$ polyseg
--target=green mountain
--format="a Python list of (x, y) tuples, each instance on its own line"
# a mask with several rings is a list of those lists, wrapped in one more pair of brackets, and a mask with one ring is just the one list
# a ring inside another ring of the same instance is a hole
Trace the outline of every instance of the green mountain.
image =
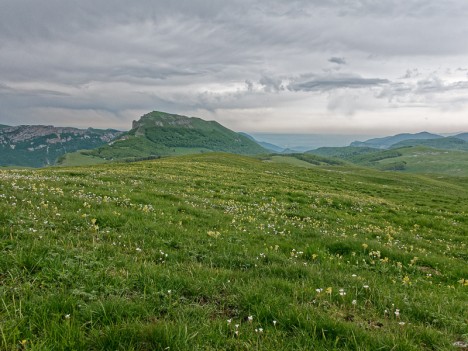
[[(452, 149), (436, 149), (431, 147), (420, 145), (385, 150), (365, 147), (353, 147), (321, 148), (306, 152), (309, 154), (345, 161), (356, 165), (374, 168), (381, 170), (401, 171), (411, 173), (424, 173), (447, 174), (463, 176), (468, 176), (468, 151)], [(433, 140), (442, 142), (446, 138)]]
[(10, 166), (41, 167), (49, 165), (54, 165), (60, 157), (69, 152), (84, 149), (90, 149), (98, 147), (109, 142), (122, 133), (116, 130), (83, 129), (37, 125), (24, 125), (15, 127), (3, 126), (0, 130), (0, 166)]
[(108, 160), (138, 160), (170, 155), (201, 153), (217, 151), (238, 154), (250, 155), (266, 153), (266, 149), (244, 135), (231, 131), (215, 121), (207, 121), (194, 117), (190, 117), (154, 111), (141, 117), (139, 121), (134, 121), (131, 130), (123, 135), (116, 141), (105, 146), (81, 153), (85, 155), (102, 158)]
[(411, 146), (425, 146), (439, 149), (460, 150), (468, 150), (468, 142), (460, 138), (454, 137), (444, 137), (446, 138), (428, 139), (410, 139), (399, 142), (392, 145), (391, 146), (392, 149)]
[(414, 134), (406, 133), (380, 138), (376, 138), (370, 139), (364, 142), (356, 141), (350, 144), (350, 146), (359, 147), (369, 147), (382, 149), (386, 149), (397, 143), (402, 142), (406, 140), (425, 139), (432, 139), (443, 138), (442, 136), (425, 132), (421, 132)]
[(468, 142), (468, 133), (460, 133), (462, 134), (458, 134), (453, 137), (460, 139), (461, 139)]

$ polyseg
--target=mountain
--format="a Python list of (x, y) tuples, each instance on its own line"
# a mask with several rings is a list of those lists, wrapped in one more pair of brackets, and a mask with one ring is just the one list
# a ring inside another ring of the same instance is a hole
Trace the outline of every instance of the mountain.
[(413, 146), (425, 146), (434, 148), (438, 149), (459, 150), (468, 150), (468, 142), (460, 138), (454, 137), (443, 137), (445, 138), (429, 139), (410, 139), (402, 141), (392, 145), (390, 149)]
[(82, 129), (63, 127), (59, 127), (40, 125), (23, 125), (11, 127), (3, 125), (0, 129), (0, 166), (11, 166), (40, 167), (55, 164), (59, 157), (68, 152), (72, 152), (83, 149), (90, 149), (98, 147), (109, 142), (123, 133), (116, 130)]
[(452, 136), (455, 137), (455, 138), (463, 140), (468, 142), (468, 133), (463, 133), (459, 134)]
[(432, 139), (443, 138), (443, 136), (426, 132), (422, 132), (414, 134), (406, 133), (380, 138), (374, 138), (363, 142), (357, 141), (351, 143), (350, 146), (357, 147), (369, 147), (382, 149), (386, 149), (390, 148), (394, 144), (408, 140), (427, 139)]
[(276, 153), (280, 153), (284, 151), (285, 149), (279, 146), (268, 142), (260, 141), (257, 140), (252, 136), (248, 134), (243, 132), (239, 132), (239, 134), (246, 136), (246, 137), (255, 142), (264, 148), (272, 152)]
[(207, 121), (197, 118), (156, 111), (143, 115), (138, 121), (133, 121), (132, 128), (129, 132), (123, 134), (118, 140), (105, 146), (85, 152), (83, 154), (110, 160), (134, 160), (171, 155), (200, 153), (216, 151), (248, 155), (267, 153), (268, 151), (252, 140), (244, 135), (231, 131), (215, 121)]

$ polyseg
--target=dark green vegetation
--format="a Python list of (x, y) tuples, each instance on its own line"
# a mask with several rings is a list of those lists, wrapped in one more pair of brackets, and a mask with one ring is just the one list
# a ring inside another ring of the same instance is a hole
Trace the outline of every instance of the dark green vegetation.
[(91, 151), (83, 152), (81, 154), (102, 158), (108, 160), (138, 160), (143, 158), (219, 151), (249, 155), (264, 153), (268, 152), (254, 141), (244, 135), (232, 131), (213, 121), (205, 121), (199, 118), (183, 116), (154, 111), (141, 117), (139, 121), (133, 123), (132, 129), (119, 140), (113, 143)]
[(314, 166), (307, 169), (231, 155), (212, 153), (161, 159), (147, 162), (33, 170), (0, 170), (0, 349), (5, 350), (319, 350), (450, 350), (467, 342), (468, 271), (467, 266), (468, 199), (467, 178), (427, 177), (341, 166)]
[(468, 142), (462, 139), (455, 137), (445, 137), (447, 138), (429, 139), (422, 139), (424, 140), (412, 139), (402, 141), (392, 145), (391, 148), (397, 148), (413, 146), (425, 146), (434, 148), (438, 149), (461, 150), (468, 151)]
[(416, 134), (404, 133), (386, 137), (369, 139), (369, 140), (362, 142), (358, 141), (351, 143), (350, 147), (351, 146), (356, 147), (369, 147), (383, 149), (387, 149), (398, 143), (406, 141), (411, 140), (415, 142), (419, 140), (427, 140), (443, 138), (443, 137), (439, 135), (426, 132), (421, 132)]
[[(375, 168), (380, 170), (395, 171), (402, 171), (412, 173), (425, 173), (446, 174), (462, 176), (468, 176), (468, 151), (456, 150), (436, 149), (424, 146), (403, 147), (395, 149), (384, 150), (366, 147), (351, 147), (321, 148), (305, 153), (348, 162), (362, 166)], [(435, 141), (443, 141), (449, 138), (435, 139)]]
[(42, 167), (55, 164), (60, 157), (67, 153), (83, 149), (92, 149), (105, 144), (120, 134), (118, 130), (103, 130), (90, 128), (85, 130), (73, 128), (58, 128), (51, 126), (24, 126), (10, 127), (4, 126), (0, 131), (0, 166)]

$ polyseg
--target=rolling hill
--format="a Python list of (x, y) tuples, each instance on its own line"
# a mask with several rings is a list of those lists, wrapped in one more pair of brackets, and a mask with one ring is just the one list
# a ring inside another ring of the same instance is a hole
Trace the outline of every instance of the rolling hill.
[[(232, 131), (213, 121), (207, 121), (194, 117), (190, 117), (154, 111), (141, 117), (139, 121), (134, 121), (131, 130), (123, 135), (117, 140), (109, 144), (93, 150), (81, 152), (84, 156), (90, 156), (108, 160), (137, 160), (172, 155), (212, 152), (216, 151), (248, 155), (267, 153), (268, 151), (254, 141), (243, 135)], [(67, 159), (62, 163), (67, 164)]]
[[(386, 150), (364, 147), (319, 148), (320, 149), (308, 151), (309, 154), (345, 161), (356, 165), (373, 168), (380, 170), (405, 172), (412, 173), (423, 173), (446, 174), (461, 176), (468, 176), (468, 152), (463, 150), (455, 150), (437, 149), (422, 145), (416, 145)], [(436, 142), (443, 142), (446, 138), (433, 140)]]
[(464, 150), (468, 151), (468, 142), (460, 138), (454, 137), (443, 137), (445, 138), (429, 139), (411, 139), (405, 140), (394, 144), (389, 148), (394, 149), (403, 147), (414, 146), (424, 146), (431, 147), (436, 149), (455, 150)]
[(395, 135), (381, 138), (374, 138), (363, 142), (357, 141), (351, 143), (350, 146), (357, 147), (369, 147), (381, 149), (388, 149), (393, 145), (397, 143), (402, 142), (406, 140), (430, 139), (434, 139), (443, 138), (443, 136), (426, 132), (415, 133), (417, 134), (404, 133)]

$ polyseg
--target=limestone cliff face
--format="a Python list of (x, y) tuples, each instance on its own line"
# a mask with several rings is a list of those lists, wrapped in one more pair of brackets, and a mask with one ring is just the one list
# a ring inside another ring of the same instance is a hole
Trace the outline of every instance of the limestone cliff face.
[(46, 165), (54, 164), (57, 158), (67, 152), (71, 152), (82, 149), (91, 149), (109, 143), (123, 133), (116, 130), (81, 129), (68, 127), (58, 127), (42, 125), (22, 125), (20, 126), (6, 127), (0, 128), (0, 166), (9, 165), (31, 166), (36, 167)]

